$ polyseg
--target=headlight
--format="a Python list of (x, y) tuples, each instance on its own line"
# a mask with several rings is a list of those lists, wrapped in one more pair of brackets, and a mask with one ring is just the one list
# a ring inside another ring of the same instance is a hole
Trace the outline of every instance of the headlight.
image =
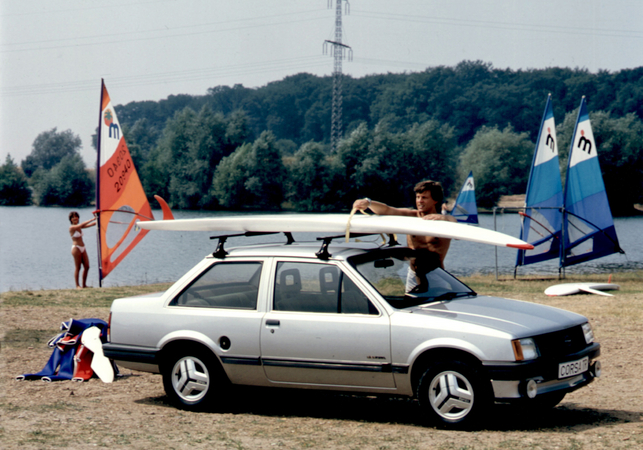
[(594, 336), (590, 323), (586, 323), (582, 325), (582, 328), (584, 335), (585, 340), (588, 345), (594, 342)]
[(525, 339), (513, 340), (512, 342), (515, 358), (518, 361), (530, 360), (535, 359), (539, 356), (539, 353), (536, 344), (532, 338), (523, 338)]

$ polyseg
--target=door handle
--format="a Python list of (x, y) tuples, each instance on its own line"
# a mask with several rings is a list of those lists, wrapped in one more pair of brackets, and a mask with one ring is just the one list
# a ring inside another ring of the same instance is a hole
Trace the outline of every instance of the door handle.
[(278, 326), (280, 325), (280, 321), (276, 319), (267, 319), (266, 322), (266, 326)]

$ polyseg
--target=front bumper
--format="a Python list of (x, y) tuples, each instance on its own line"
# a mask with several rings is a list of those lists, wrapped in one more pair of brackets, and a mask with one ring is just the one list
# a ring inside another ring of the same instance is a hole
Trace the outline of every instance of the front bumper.
[[(522, 362), (488, 362), (483, 364), (492, 383), (495, 397), (497, 401), (527, 398), (530, 386), (532, 390), (531, 396), (545, 394), (558, 391), (571, 392), (588, 384), (600, 375), (600, 364), (595, 360), (600, 354), (600, 344), (594, 343), (581, 351), (558, 358), (539, 358), (534, 360)], [(562, 379), (558, 379), (558, 365), (562, 363), (579, 360), (585, 357), (589, 357), (589, 370), (583, 373)]]

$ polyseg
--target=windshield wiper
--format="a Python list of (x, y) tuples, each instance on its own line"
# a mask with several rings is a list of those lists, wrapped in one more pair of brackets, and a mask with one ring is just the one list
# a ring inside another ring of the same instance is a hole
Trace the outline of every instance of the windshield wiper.
[(464, 297), (476, 296), (477, 294), (475, 292), (471, 291), (472, 292), (447, 292), (431, 299), (431, 302), (447, 300), (451, 300), (455, 298)]

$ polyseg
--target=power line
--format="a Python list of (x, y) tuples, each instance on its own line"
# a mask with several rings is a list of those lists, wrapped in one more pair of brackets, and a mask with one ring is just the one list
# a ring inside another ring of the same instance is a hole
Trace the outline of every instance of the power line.
[[(140, 75), (110, 78), (110, 86), (122, 88), (129, 87), (155, 85), (168, 83), (205, 80), (242, 75), (267, 73), (279, 71), (300, 69), (304, 71), (313, 67), (322, 67), (326, 65), (326, 60), (321, 56), (311, 56), (267, 61), (256, 63), (250, 63), (183, 71), (174, 71)], [(55, 94), (96, 90), (97, 82), (94, 78), (90, 80), (77, 80), (69, 82), (35, 84), (0, 88), (0, 97), (10, 97)]]
[(567, 26), (560, 26), (543, 24), (535, 25), (524, 23), (472, 20), (455, 18), (411, 15), (388, 13), (366, 12), (355, 12), (353, 16), (374, 19), (379, 19), (389, 21), (397, 21), (446, 25), (465, 27), (520, 31), (543, 32), (576, 35), (605, 36), (608, 37), (623, 37), (639, 39), (643, 37), (643, 31), (633, 30), (594, 28)]

